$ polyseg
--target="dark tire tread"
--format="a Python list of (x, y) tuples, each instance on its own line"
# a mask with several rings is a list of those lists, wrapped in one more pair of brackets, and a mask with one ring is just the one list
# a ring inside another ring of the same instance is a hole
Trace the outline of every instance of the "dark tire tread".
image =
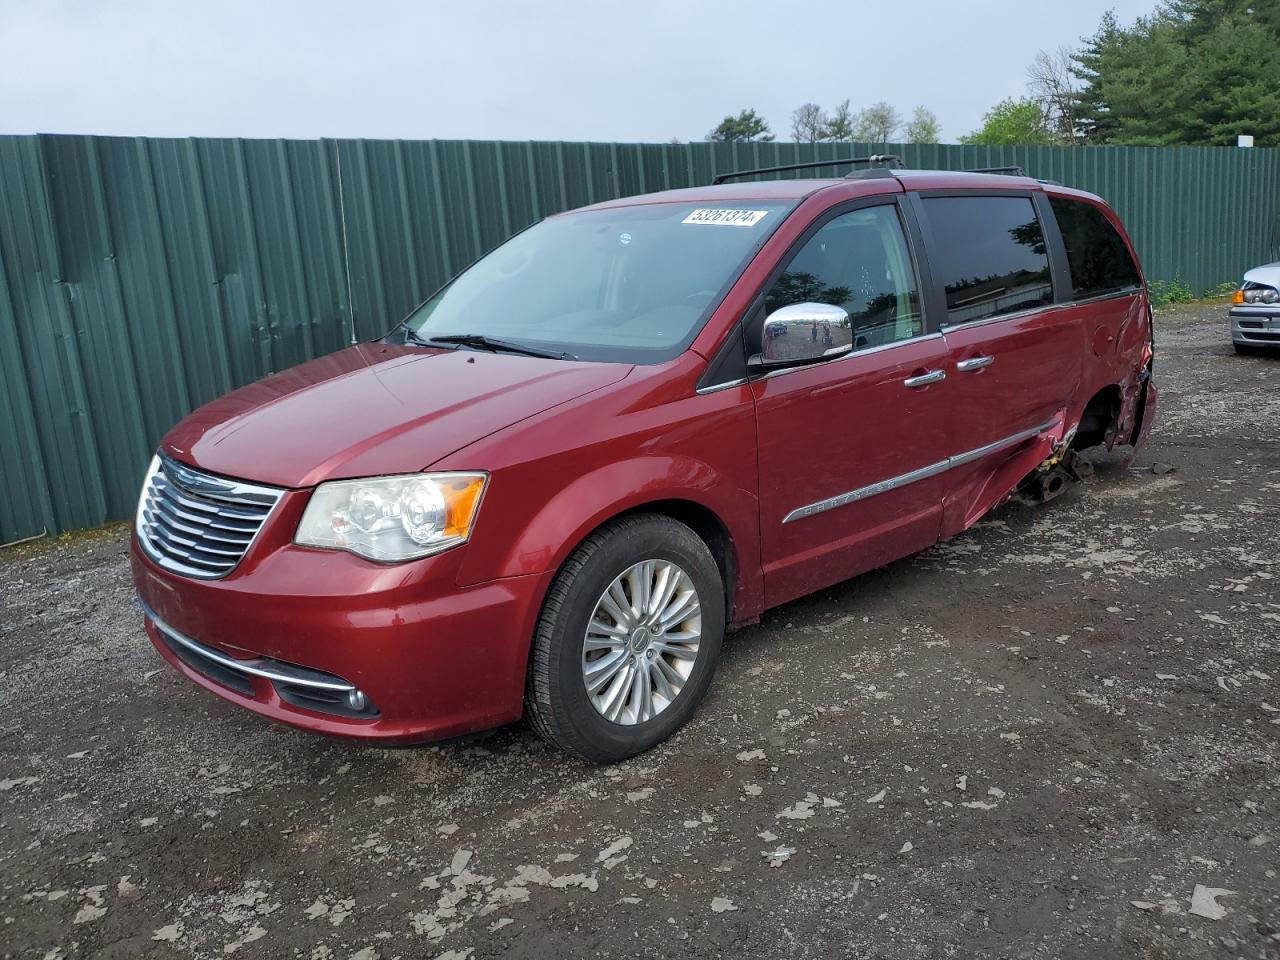
[(547, 742), (580, 759), (595, 763), (602, 760), (569, 722), (567, 716), (554, 700), (552, 686), (556, 671), (552, 634), (566, 605), (571, 586), (594, 556), (616, 538), (656, 525), (664, 527), (669, 535), (683, 539), (710, 555), (707, 545), (692, 529), (668, 516), (655, 513), (636, 513), (621, 517), (601, 527), (586, 538), (563, 564), (547, 593), (534, 634), (526, 677), (525, 700), (525, 715), (533, 729)]

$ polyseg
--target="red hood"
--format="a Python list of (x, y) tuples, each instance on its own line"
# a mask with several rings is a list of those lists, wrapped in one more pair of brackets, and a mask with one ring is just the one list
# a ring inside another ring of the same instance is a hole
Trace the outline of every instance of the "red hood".
[(161, 445), (178, 459), (218, 474), (285, 487), (305, 487), (327, 480), (419, 471), (452, 452), (504, 427), (622, 379), (633, 369), (629, 365), (573, 362), (462, 350), (436, 350), (372, 343), (355, 346), (268, 377), (230, 393), (196, 410), (168, 432)]

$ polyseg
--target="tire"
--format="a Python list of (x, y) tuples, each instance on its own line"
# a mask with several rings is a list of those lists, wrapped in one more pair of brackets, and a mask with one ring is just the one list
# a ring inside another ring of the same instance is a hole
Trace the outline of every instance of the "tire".
[[(692, 716), (709, 688), (718, 660), (725, 627), (725, 591), (720, 571), (706, 543), (687, 526), (660, 514), (635, 514), (613, 521), (589, 536), (566, 561), (547, 594), (533, 641), (526, 683), (525, 711), (533, 727), (547, 741), (570, 754), (595, 763), (616, 762), (646, 751), (667, 739)], [(644, 606), (636, 591), (648, 581), (655, 606), (675, 583), (670, 602), (644, 619), (631, 620), (635, 607), (608, 606), (606, 594), (617, 586), (626, 601)], [(697, 616), (679, 620), (663, 632), (664, 621), (688, 611), (691, 591), (698, 604)], [(597, 684), (614, 677), (593, 695), (588, 689), (588, 672)], [(619, 609), (628, 619), (613, 616), (607, 609)], [(638, 677), (646, 682), (647, 699)]]

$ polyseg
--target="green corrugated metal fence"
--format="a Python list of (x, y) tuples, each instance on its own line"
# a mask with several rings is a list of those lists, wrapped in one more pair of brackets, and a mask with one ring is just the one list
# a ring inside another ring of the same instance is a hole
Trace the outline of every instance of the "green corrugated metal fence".
[(763, 144), (599, 144), (593, 143), (172, 140), (41, 135), (0, 140), (0, 542), (102, 523), (131, 514), (142, 470), (159, 436), (184, 413), (235, 386), (344, 345), (380, 334), (453, 273), (525, 225), (547, 214), (611, 197), (706, 183), (719, 171), (878, 152), (899, 152), (909, 167), (953, 169), (1019, 164), (1030, 174), (1096, 192), (1113, 202), (1130, 228), (1150, 278), (1182, 281), (1201, 292), (1276, 256), (1280, 150), (1219, 148), (1010, 148)]

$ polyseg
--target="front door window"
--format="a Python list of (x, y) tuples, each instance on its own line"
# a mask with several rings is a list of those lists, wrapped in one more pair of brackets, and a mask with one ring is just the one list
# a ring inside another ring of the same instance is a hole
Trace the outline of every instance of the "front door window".
[(815, 302), (841, 306), (850, 318), (846, 326), (815, 322), (807, 332), (807, 339), (831, 347), (851, 344), (855, 350), (879, 346), (919, 336), (923, 331), (919, 292), (903, 230), (895, 205), (889, 204), (843, 213), (822, 226), (795, 256), (766, 295), (766, 314), (792, 304)]

